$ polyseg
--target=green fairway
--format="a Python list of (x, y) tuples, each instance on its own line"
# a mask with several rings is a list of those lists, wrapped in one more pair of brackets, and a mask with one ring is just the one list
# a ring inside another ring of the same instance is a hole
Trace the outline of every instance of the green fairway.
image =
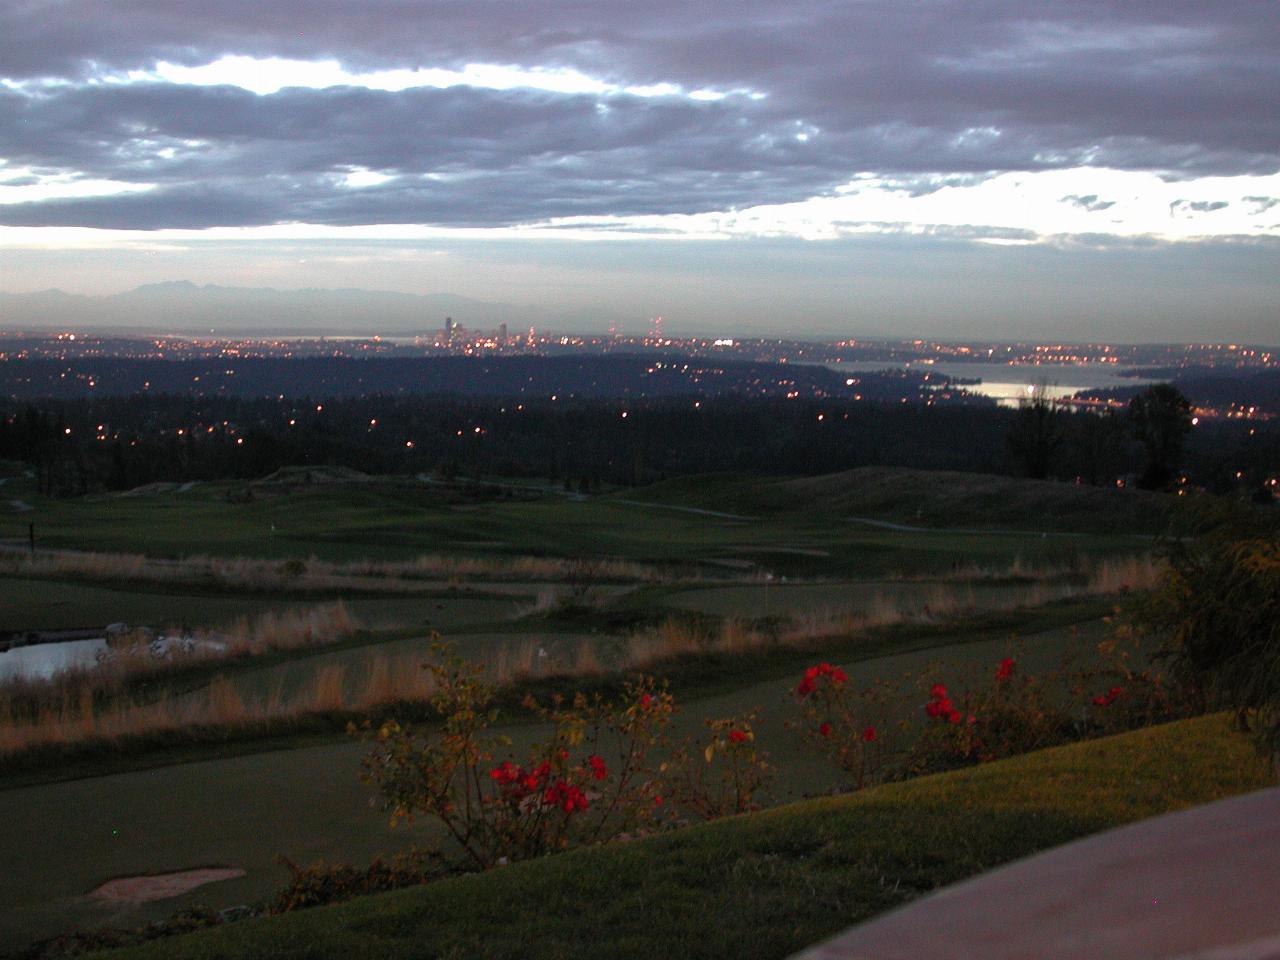
[[(337, 484), (262, 495), (250, 503), (229, 502), (226, 485), (203, 485), (187, 492), (165, 491), (138, 497), (103, 496), (78, 500), (54, 500), (30, 496), (31, 511), (9, 514), (0, 525), (0, 538), (19, 544), (34, 523), (38, 545), (51, 548), (145, 553), (158, 556), (212, 555), (293, 558), (405, 560), (427, 553), (473, 556), (539, 555), (572, 558), (612, 557), (669, 564), (710, 572), (766, 570), (790, 576), (857, 577), (946, 572), (957, 567), (1006, 566), (1017, 558), (1030, 565), (1060, 565), (1082, 556), (1140, 552), (1142, 540), (1105, 529), (1084, 536), (1044, 536), (1040, 531), (900, 530), (863, 525), (815, 504), (743, 520), (675, 509), (679, 504), (637, 503), (608, 497), (579, 500), (548, 495), (539, 500), (498, 500), (472, 504), (440, 503), (425, 486), (403, 483)], [(661, 488), (635, 496), (659, 496)]]
[[(184, 591), (180, 586), (165, 591), (121, 585), (103, 586), (52, 580), (0, 578), (0, 631), (46, 630), (104, 626), (113, 623), (144, 624), (159, 628), (182, 625), (216, 628), (231, 624), (239, 618), (313, 606), (318, 600), (262, 595)], [(452, 629), (468, 624), (496, 622), (507, 619), (545, 587), (534, 584), (509, 584), (451, 588), (441, 584), (423, 586), (424, 596), (350, 596), (344, 602), (361, 623), (373, 629)]]
[(999, 609), (1022, 605), (1035, 605), (1060, 595), (1068, 595), (1069, 586), (1009, 583), (948, 583), (932, 581), (848, 581), (836, 583), (789, 583), (767, 582), (686, 589), (671, 594), (662, 601), (669, 607), (726, 617), (757, 618), (770, 616), (811, 617), (846, 614), (919, 615), (934, 611)]
[(286, 958), (413, 957), (560, 958), (568, 956), (637, 957), (778, 959), (860, 921), (943, 885), (1095, 831), (1266, 786), (1271, 772), (1219, 715), (1036, 753), (987, 766), (882, 787), (851, 796), (814, 800), (629, 843), (577, 851), (475, 875), (275, 918), (253, 920), (109, 955), (120, 958)]

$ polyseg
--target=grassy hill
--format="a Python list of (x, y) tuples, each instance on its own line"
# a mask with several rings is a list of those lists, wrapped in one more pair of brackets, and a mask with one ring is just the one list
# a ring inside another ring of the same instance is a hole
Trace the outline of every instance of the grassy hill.
[(1036, 753), (995, 764), (881, 787), (852, 795), (811, 800), (624, 844), (593, 848), (327, 907), (233, 924), (99, 956), (120, 960), (151, 958), (396, 958), (423, 957), (543, 958), (780, 958), (912, 898), (1023, 856), (1111, 827), (1270, 785), (1270, 771), (1219, 715)]
[(812, 516), (859, 517), (926, 527), (1069, 531), (1154, 533), (1165, 527), (1173, 501), (1172, 497), (1140, 490), (1108, 488), (980, 474), (883, 467), (867, 467), (830, 475), (783, 479), (718, 475), (683, 478), (618, 495), (632, 499), (689, 506), (757, 517), (775, 517), (799, 512)]

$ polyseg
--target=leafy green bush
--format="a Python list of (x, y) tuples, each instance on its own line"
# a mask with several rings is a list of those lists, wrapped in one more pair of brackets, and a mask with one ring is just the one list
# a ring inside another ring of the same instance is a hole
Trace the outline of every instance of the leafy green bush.
[(1251, 511), (1203, 518), (1197, 535), (1175, 539), (1170, 543), (1167, 570), (1156, 590), (1135, 605), (1132, 622), (1139, 633), (1153, 636), (1164, 645), (1161, 653), (1184, 686), (1210, 704), (1234, 710), (1241, 726), (1254, 732), (1260, 748), (1280, 761), (1280, 537), (1275, 519)]

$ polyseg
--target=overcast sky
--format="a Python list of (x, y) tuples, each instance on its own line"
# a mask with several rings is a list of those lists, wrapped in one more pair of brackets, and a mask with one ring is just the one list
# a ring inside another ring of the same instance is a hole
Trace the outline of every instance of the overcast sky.
[(791, 0), (579, 0), (200, 0), (6, 0), (0, 7), (0, 290), (111, 293), (158, 280), (278, 287), (353, 287), (469, 296), (641, 318), (661, 312), (670, 331), (904, 335), (1280, 341), (1280, 19), (1271, 0), (1060, 0)]

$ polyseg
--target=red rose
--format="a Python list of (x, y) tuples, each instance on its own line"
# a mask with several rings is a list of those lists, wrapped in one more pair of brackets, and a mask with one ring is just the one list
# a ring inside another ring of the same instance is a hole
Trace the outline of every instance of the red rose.
[(877, 736), (877, 732), (875, 726), (867, 726), (862, 733), (862, 738), (864, 742), (873, 742)]
[(729, 730), (728, 738), (732, 743), (739, 744), (747, 741), (749, 738), (748, 734), (740, 730)]
[(829, 737), (833, 726), (828, 722), (823, 721), (818, 728), (818, 733), (823, 737)]
[(502, 785), (508, 785), (519, 780), (523, 773), (522, 769), (508, 761), (504, 762), (491, 770), (489, 774), (490, 778)]
[(945, 686), (941, 684), (934, 684), (930, 691), (930, 695), (933, 699), (940, 700), (947, 697), (947, 690)]
[(587, 763), (590, 768), (592, 778), (598, 781), (606, 779), (608, 775), (606, 764), (602, 758), (593, 754), (587, 758)]
[(1000, 661), (994, 678), (999, 682), (1003, 682), (1011, 677), (1014, 671), (1015, 660), (1007, 657)]

